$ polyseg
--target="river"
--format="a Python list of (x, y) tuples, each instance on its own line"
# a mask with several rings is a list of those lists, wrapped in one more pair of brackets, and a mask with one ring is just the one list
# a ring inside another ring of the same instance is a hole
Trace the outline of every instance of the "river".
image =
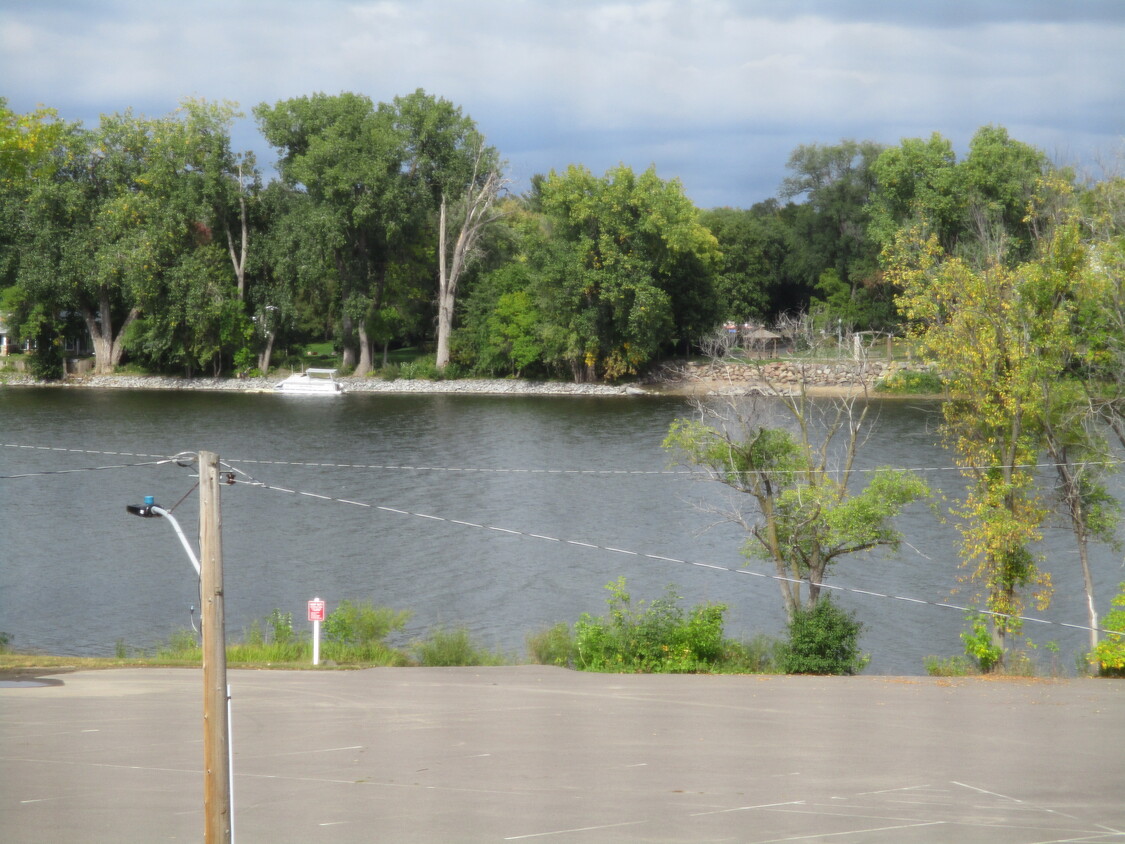
[[(784, 619), (778, 587), (760, 562), (745, 566), (742, 531), (706, 512), (724, 503), (727, 491), (671, 466), (660, 444), (672, 420), (693, 413), (686, 400), (672, 397), (621, 397), (353, 394), (330, 400), (236, 393), (0, 387), (0, 495), (0, 627), (15, 648), (79, 655), (112, 655), (119, 646), (148, 650), (189, 625), (198, 597), (194, 571), (168, 523), (131, 517), (125, 509), (148, 495), (173, 512), (193, 539), (199, 514), (194, 469), (158, 460), (181, 452), (214, 451), (235, 470), (239, 482), (221, 490), (228, 634), (236, 636), (276, 608), (293, 614), (296, 630), (307, 630), (306, 602), (317, 595), (332, 608), (344, 598), (413, 611), (404, 642), (440, 626), (467, 628), (479, 644), (523, 657), (526, 635), (560, 621), (605, 613), (606, 584), (623, 575), (635, 600), (658, 598), (672, 584), (688, 605), (707, 600), (727, 604), (727, 635), (783, 634)], [(861, 646), (871, 655), (868, 674), (921, 674), (925, 656), (960, 654), (963, 613), (933, 605), (971, 600), (956, 555), (957, 532), (925, 505), (914, 505), (899, 521), (908, 540), (898, 552), (880, 551), (843, 560), (829, 577), (833, 585), (894, 596), (886, 599), (846, 590), (836, 597), (865, 623)], [(935, 440), (936, 404), (898, 400), (874, 402), (877, 425), (858, 466), (892, 465), (925, 469), (927, 481), (956, 501), (962, 484)], [(1069, 532), (1051, 528), (1042, 547), (1057, 587), (1050, 609), (1032, 615), (1059, 622), (1085, 624), (1080, 576)], [(1030, 624), (1025, 632), (1035, 643), (1058, 642), (1062, 668), (1071, 673), (1087, 634), (1064, 626)], [(1118, 555), (1101, 547), (1094, 550), (1102, 612), (1124, 575)]]

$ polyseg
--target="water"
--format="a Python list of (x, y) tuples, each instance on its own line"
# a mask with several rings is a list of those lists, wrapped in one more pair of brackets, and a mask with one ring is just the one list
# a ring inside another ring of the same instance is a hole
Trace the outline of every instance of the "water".
[[(82, 655), (110, 655), (117, 647), (150, 648), (189, 625), (199, 595), (192, 567), (168, 522), (127, 515), (125, 507), (153, 494), (194, 540), (199, 512), (194, 470), (172, 464), (138, 465), (183, 451), (214, 450), (248, 482), (221, 489), (228, 632), (236, 635), (277, 608), (290, 613), (302, 631), (308, 599), (369, 601), (414, 612), (403, 640), (421, 637), (436, 626), (466, 627), (483, 645), (522, 656), (527, 633), (605, 609), (605, 584), (623, 575), (634, 598), (658, 598), (673, 583), (687, 604), (713, 600), (729, 605), (727, 635), (781, 634), (785, 623), (777, 584), (748, 572), (767, 573), (760, 563), (744, 569), (741, 531), (704, 511), (725, 505), (727, 490), (671, 472), (660, 443), (671, 421), (692, 411), (681, 399), (354, 394), (333, 401), (252, 394), (0, 388), (0, 475), (35, 474), (0, 481), (0, 627), (18, 648)], [(917, 504), (900, 521), (908, 539), (899, 552), (882, 551), (843, 560), (829, 578), (832, 584), (937, 602), (964, 603), (954, 529)], [(866, 624), (861, 646), (872, 655), (868, 673), (919, 674), (924, 656), (960, 653), (961, 612), (846, 592), (838, 599)], [(876, 402), (879, 422), (860, 464), (945, 468), (950, 458), (934, 445), (935, 405)], [(1070, 534), (1056, 529), (1044, 543), (1058, 592), (1045, 618), (1084, 624), (1081, 584)], [(1084, 645), (1085, 633), (1031, 624), (1027, 632), (1036, 642), (1059, 641), (1067, 669)], [(1103, 612), (1123, 575), (1118, 556), (1099, 548), (1095, 554)], [(955, 499), (961, 487), (955, 472), (931, 471), (926, 477)], [(652, 556), (719, 565), (727, 571), (656, 559)], [(334, 502), (273, 488), (326, 495)]]

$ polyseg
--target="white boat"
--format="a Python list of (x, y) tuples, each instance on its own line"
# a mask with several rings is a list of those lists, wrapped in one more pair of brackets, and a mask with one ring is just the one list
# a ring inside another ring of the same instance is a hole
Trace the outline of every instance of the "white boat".
[(342, 395), (344, 391), (343, 385), (336, 380), (337, 369), (325, 369), (311, 368), (302, 373), (295, 373), (275, 386), (275, 391), (287, 394), (300, 395)]

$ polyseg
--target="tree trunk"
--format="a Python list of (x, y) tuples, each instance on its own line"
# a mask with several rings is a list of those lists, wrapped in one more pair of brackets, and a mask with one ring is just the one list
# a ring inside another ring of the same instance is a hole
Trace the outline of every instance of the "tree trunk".
[(1097, 646), (1099, 638), (1098, 633), (1098, 614), (1096, 610), (1094, 595), (1094, 586), (1089, 564), (1088, 543), (1087, 538), (1083, 535), (1078, 539), (1080, 563), (1082, 571), (1087, 605), (1087, 618), (1089, 629), (1089, 641), (1091, 653)]
[(482, 139), (474, 164), (474, 171), (465, 194), (463, 213), (456, 240), (449, 255), (448, 232), (448, 211), (446, 195), (442, 194), (439, 213), (439, 245), (438, 331), (437, 336), (436, 365), (441, 370), (448, 365), (450, 358), (450, 341), (459, 279), (472, 257), (477, 240), (488, 225), (500, 218), (500, 214), (489, 216), (489, 210), (497, 200), (506, 182), (496, 169), (489, 170), (482, 181), (478, 181), (481, 166), (485, 164), (485, 147)]
[(273, 347), (276, 335), (275, 331), (269, 331), (267, 334), (267, 339), (265, 347), (263, 351), (259, 353), (258, 360), (258, 369), (263, 375), (268, 372), (270, 365)]
[(91, 308), (83, 307), (82, 314), (95, 352), (95, 374), (111, 374), (120, 363), (124, 351), (122, 341), (127, 330), (139, 315), (139, 310), (135, 307), (129, 312), (115, 337), (112, 322), (112, 312), (107, 291), (101, 290), (97, 315)]
[(357, 365), (358, 357), (355, 342), (355, 337), (352, 319), (346, 313), (342, 316), (341, 324), (342, 364), (343, 368), (352, 368)]
[(248, 245), (248, 228), (245, 198), (241, 191), (241, 166), (240, 169), (240, 194), (239, 198), (241, 229), (240, 249), (236, 252), (234, 239), (229, 227), (226, 228), (226, 233), (229, 253), (237, 280), (238, 301), (242, 303), (245, 299), (245, 281)]
[(360, 320), (357, 326), (357, 331), (359, 338), (359, 359), (356, 365), (354, 374), (360, 377), (364, 377), (370, 373), (372, 368), (372, 346), (366, 328), (366, 324), (364, 320)]
[(447, 265), (447, 204), (444, 194), (440, 201), (439, 222), (439, 278), (438, 301), (438, 321), (436, 359), (437, 369), (443, 369), (448, 365), (450, 358), (449, 347), (456, 287), (456, 278), (452, 277), (455, 271)]

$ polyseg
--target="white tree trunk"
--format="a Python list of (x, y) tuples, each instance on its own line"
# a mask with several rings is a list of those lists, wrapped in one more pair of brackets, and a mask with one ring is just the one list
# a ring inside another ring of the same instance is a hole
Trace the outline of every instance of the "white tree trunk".
[(485, 146), (482, 138), (478, 150), (473, 174), (466, 190), (463, 206), (458, 209), (459, 225), (455, 242), (450, 246), (449, 215), (447, 199), (442, 194), (439, 215), (439, 263), (438, 324), (436, 366), (442, 370), (448, 365), (450, 358), (450, 336), (452, 331), (458, 284), (463, 271), (471, 260), (478, 238), (486, 227), (503, 215), (489, 213), (507, 182), (497, 169), (491, 169), (481, 181), (478, 169), (484, 160)]
[(245, 277), (248, 248), (248, 226), (242, 169), (242, 165), (238, 167), (240, 222), (241, 226), (240, 249), (236, 252), (234, 239), (229, 227), (226, 228), (226, 233), (229, 253), (237, 280), (238, 300), (243, 303), (245, 296)]

